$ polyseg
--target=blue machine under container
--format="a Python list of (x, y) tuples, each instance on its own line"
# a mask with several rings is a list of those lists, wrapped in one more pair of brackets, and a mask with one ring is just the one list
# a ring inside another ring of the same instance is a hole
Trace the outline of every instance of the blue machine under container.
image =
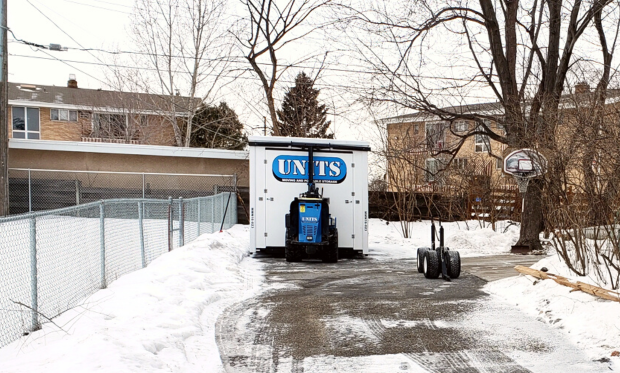
[(322, 206), (320, 203), (300, 202), (299, 205), (299, 243), (319, 243), (322, 241), (321, 228), (321, 218), (320, 220)]

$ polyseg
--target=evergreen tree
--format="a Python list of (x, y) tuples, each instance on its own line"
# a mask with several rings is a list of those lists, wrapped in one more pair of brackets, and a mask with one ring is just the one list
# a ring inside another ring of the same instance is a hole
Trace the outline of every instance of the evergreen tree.
[(218, 106), (214, 106), (203, 104), (197, 111), (193, 119), (193, 128), (190, 145), (192, 147), (215, 148), (238, 150), (243, 149), (247, 143), (247, 137), (243, 132), (243, 126), (234, 110), (228, 106), (225, 102), (221, 102)]
[[(279, 133), (283, 136), (299, 137), (322, 138), (333, 138), (333, 134), (326, 133), (331, 121), (327, 121), (327, 109), (325, 105), (320, 105), (318, 99), (320, 90), (313, 88), (314, 81), (309, 78), (304, 72), (298, 74), (295, 80), (295, 85), (288, 90), (284, 97), (281, 110), (277, 110)], [(272, 130), (272, 135), (277, 131)]]

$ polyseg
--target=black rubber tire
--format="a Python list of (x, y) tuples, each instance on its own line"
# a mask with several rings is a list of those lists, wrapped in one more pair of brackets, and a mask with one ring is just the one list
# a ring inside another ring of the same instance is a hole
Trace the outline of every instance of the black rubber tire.
[(302, 256), (299, 249), (294, 247), (288, 244), (285, 248), (285, 258), (287, 262), (301, 262), (302, 260)]
[(448, 250), (445, 254), (446, 267), (448, 276), (452, 279), (456, 279), (459, 278), (461, 271), (461, 262), (460, 255), (458, 251), (452, 251)]
[(331, 232), (329, 242), (329, 247), (325, 248), (322, 254), (322, 258), (321, 258), (324, 263), (337, 263), (339, 258), (338, 247), (338, 233), (337, 228)]
[(424, 272), (423, 268), (423, 264), (424, 256), (426, 251), (430, 249), (426, 248), (418, 248), (417, 251), (417, 267), (418, 273), (422, 273)]
[(322, 256), (322, 262), (325, 263), (337, 263), (338, 261), (338, 248), (334, 249), (330, 247), (323, 251)]
[(424, 276), (429, 279), (434, 279), (438, 278), (441, 272), (441, 269), (439, 265), (439, 253), (434, 250), (429, 250), (425, 252), (423, 266)]

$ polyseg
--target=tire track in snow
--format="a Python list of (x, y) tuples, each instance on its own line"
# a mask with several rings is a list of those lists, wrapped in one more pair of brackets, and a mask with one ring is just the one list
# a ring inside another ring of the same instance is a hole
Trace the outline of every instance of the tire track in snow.
[(430, 373), (531, 373), (531, 371), (520, 366), (507, 356), (499, 351), (459, 351), (452, 353), (424, 353), (422, 354), (408, 353), (403, 354), (412, 361), (424, 368)]
[[(498, 373), (525, 373), (530, 371), (519, 366), (515, 363), (510, 358), (498, 351), (461, 351), (454, 353), (444, 353), (434, 354), (429, 352), (416, 354), (414, 353), (404, 353), (410, 360), (433, 373), (467, 373), (471, 372)], [(375, 314), (363, 319), (364, 321), (375, 337), (379, 340), (381, 340), (387, 329), (381, 321)], [(434, 320), (426, 319), (421, 320), (416, 320), (417, 327), (423, 327), (434, 330), (440, 329)]]
[[(320, 373), (337, 370), (342, 373), (422, 372), (443, 373), (519, 373), (556, 371), (557, 364), (572, 372), (599, 372), (601, 366), (583, 359), (578, 350), (559, 338), (550, 344), (546, 325), (540, 325), (513, 308), (492, 302), (488, 296), (480, 291), (483, 281), (465, 272), (451, 287), (440, 281), (431, 281), (418, 276), (413, 265), (396, 261), (340, 261), (337, 269), (312, 262), (289, 265), (280, 259), (265, 259), (268, 287), (260, 296), (227, 309), (218, 320), (217, 339), (226, 371), (230, 373), (289, 373)], [(514, 327), (521, 331), (522, 336), (514, 340)], [(511, 321), (512, 329), (505, 327), (506, 320)]]

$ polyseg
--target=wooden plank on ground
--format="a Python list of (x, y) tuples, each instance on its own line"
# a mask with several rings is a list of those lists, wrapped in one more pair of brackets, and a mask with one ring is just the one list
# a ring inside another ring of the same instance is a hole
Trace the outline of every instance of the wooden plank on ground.
[(577, 281), (576, 283), (571, 282), (570, 280), (564, 277), (550, 273), (541, 271), (520, 265), (515, 266), (515, 270), (523, 274), (529, 275), (542, 280), (550, 279), (561, 285), (569, 287), (575, 290), (581, 291), (601, 298), (613, 301), (620, 302), (620, 297), (618, 293), (613, 291), (588, 284)]

